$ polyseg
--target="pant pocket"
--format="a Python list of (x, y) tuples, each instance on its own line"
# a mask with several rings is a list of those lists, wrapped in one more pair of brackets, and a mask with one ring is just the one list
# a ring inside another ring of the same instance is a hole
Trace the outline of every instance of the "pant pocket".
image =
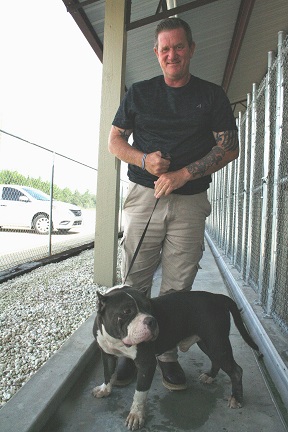
[(137, 188), (138, 185), (136, 183), (130, 182), (128, 187), (128, 191), (125, 199), (123, 205), (123, 209), (127, 208), (133, 201), (133, 199), (135, 196), (135, 192)]

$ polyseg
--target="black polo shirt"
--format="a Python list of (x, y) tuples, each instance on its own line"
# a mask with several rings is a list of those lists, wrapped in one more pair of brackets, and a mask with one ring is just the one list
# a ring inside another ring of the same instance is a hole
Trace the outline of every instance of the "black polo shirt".
[[(167, 86), (162, 75), (148, 80), (133, 84), (125, 95), (117, 112), (112, 124), (123, 129), (133, 129), (133, 146), (145, 153), (159, 151), (171, 154), (171, 162), (169, 171), (174, 171), (182, 168), (202, 158), (216, 145), (212, 131), (217, 132), (229, 130), (237, 130), (229, 100), (221, 87), (193, 76), (185, 86), (176, 88)], [(154, 182), (157, 178), (139, 167), (128, 164), (128, 176), (131, 181), (154, 189)], [(195, 194), (207, 190), (211, 181), (211, 176), (206, 176), (189, 182), (173, 192), (180, 194)]]

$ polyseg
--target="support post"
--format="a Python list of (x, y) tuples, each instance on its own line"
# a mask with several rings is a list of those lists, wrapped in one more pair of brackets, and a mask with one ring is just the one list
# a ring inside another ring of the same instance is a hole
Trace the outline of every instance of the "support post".
[(116, 280), (118, 237), (119, 186), (120, 184), (120, 161), (118, 160), (108, 152), (108, 137), (113, 119), (124, 92), (125, 65), (126, 53), (125, 8), (125, 0), (106, 0), (105, 7), (104, 49), (102, 81), (101, 113), (99, 139), (98, 174), (97, 185), (96, 208), (96, 223), (94, 257), (94, 282), (109, 287), (114, 285)]

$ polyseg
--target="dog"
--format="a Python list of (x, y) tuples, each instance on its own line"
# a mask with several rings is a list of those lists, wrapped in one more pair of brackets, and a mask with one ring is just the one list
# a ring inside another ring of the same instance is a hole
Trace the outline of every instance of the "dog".
[(210, 358), (212, 365), (210, 371), (204, 373), (199, 377), (201, 381), (208, 384), (212, 382), (221, 368), (231, 379), (232, 387), (232, 392), (228, 402), (229, 408), (241, 408), (243, 399), (242, 376), (242, 369), (234, 359), (229, 337), (230, 329), (230, 313), (232, 314), (235, 324), (244, 340), (250, 347), (259, 352), (259, 348), (248, 333), (243, 323), (240, 312), (232, 299), (225, 295), (201, 291), (175, 292), (155, 298), (149, 299), (142, 293), (128, 286), (124, 286), (110, 289), (104, 296), (97, 291), (98, 300), (97, 313), (93, 328), (93, 332), (102, 353), (105, 380), (103, 384), (94, 388), (92, 393), (97, 398), (109, 396), (116, 377), (117, 358), (123, 356), (133, 359), (137, 368), (137, 383), (132, 405), (125, 424), (129, 430), (141, 429), (145, 422), (145, 405), (157, 364), (156, 356), (176, 346), (184, 353), (196, 342), (201, 350)]

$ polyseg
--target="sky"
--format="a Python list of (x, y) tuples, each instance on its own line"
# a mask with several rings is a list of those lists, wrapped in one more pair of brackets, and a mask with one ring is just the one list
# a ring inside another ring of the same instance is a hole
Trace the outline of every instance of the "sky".
[[(0, 129), (93, 167), (97, 168), (97, 164), (101, 95), (102, 65), (99, 60), (61, 0), (0, 0), (0, 50), (1, 56), (0, 79)], [(7, 169), (13, 153), (16, 168), (20, 163), (21, 171), (36, 171), (46, 176), (43, 172), (43, 152), (31, 152), (24, 143), (0, 134), (0, 169)], [(69, 174), (66, 169), (66, 179), (69, 183)], [(47, 154), (48, 160), (53, 157)], [(32, 160), (36, 154), (36, 160)], [(62, 173), (65, 168), (61, 167)]]

